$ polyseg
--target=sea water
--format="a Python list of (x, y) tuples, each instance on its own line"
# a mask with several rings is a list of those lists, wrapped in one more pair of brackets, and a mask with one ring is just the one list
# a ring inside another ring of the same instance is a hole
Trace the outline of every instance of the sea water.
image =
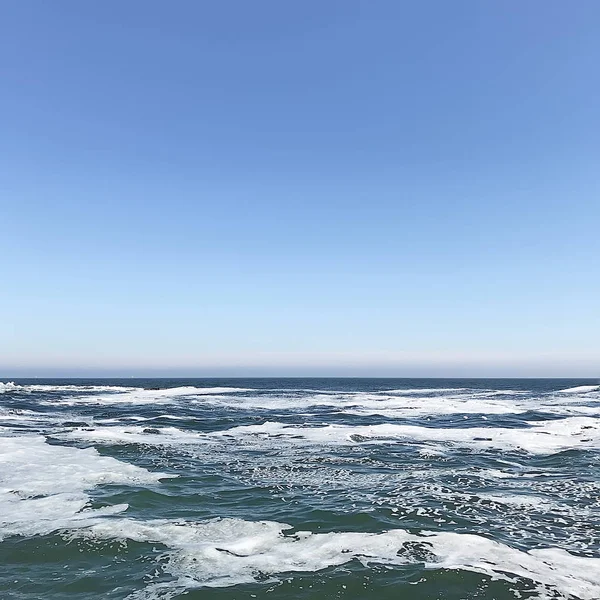
[(130, 600), (284, 598), (499, 600), (518, 598), (600, 600), (600, 382), (576, 380), (439, 380), (423, 379), (33, 380), (0, 382), (0, 599), (110, 598)]

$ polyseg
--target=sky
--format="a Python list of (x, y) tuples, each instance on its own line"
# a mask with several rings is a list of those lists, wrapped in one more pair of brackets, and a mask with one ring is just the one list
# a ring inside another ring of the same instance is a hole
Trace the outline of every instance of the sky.
[(600, 377), (600, 4), (594, 0), (415, 1), (383, 0), (281, 0), (159, 1), (3, 0), (0, 14), (0, 377), (14, 376), (465, 376)]

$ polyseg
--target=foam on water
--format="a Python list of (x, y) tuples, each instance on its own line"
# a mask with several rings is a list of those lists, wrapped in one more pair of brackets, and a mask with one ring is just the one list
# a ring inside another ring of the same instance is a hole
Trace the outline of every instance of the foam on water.
[(372, 393), (336, 394), (320, 393), (302, 397), (270, 396), (214, 397), (208, 396), (193, 402), (200, 404), (213, 404), (239, 410), (255, 409), (264, 410), (290, 410), (299, 409), (306, 410), (317, 407), (329, 407), (350, 414), (381, 415), (398, 418), (406, 417), (410, 418), (436, 414), (514, 414), (526, 412), (530, 408), (513, 401), (509, 402), (497, 400), (493, 401), (465, 396), (446, 396), (442, 395), (429, 397), (419, 396), (415, 397)]
[(0, 437), (0, 539), (14, 535), (28, 536), (46, 534), (66, 527), (83, 526), (102, 516), (126, 510), (127, 505), (119, 505), (101, 509), (88, 508), (90, 501), (87, 491), (101, 484), (145, 485), (158, 483), (159, 479), (170, 476), (160, 473), (152, 473), (142, 468), (100, 455), (94, 448), (80, 449), (47, 444), (43, 436), (29, 435), (14, 437)]
[(121, 426), (74, 428), (54, 434), (58, 439), (65, 439), (78, 440), (97, 443), (118, 445), (127, 444), (134, 444), (158, 446), (179, 446), (183, 445), (207, 443), (209, 439), (206, 435), (192, 431), (186, 431), (173, 427), (163, 427)]
[(7, 409), (0, 407), (0, 423), (7, 423), (12, 424), (17, 423), (32, 424), (36, 424), (55, 421), (54, 420), (61, 418), (55, 414), (46, 414), (24, 409), (15, 410)]
[(87, 392), (124, 391), (136, 389), (132, 387), (108, 385), (84, 385), (86, 384), (76, 385), (71, 384), (63, 385), (41, 384), (28, 384), (22, 385), (12, 382), (4, 383), (0, 382), (0, 392), (31, 392), (52, 393), (56, 392), (63, 393), (68, 393), (72, 392), (77, 393)]
[(594, 391), (600, 391), (600, 385), (585, 385), (581, 386), (578, 386), (561, 390), (559, 390), (559, 393), (566, 394), (583, 394)]
[(303, 395), (287, 393), (237, 396), (208, 394), (202, 398), (190, 399), (193, 404), (226, 407), (235, 410), (262, 410), (278, 411), (297, 410), (310, 411), (316, 409), (330, 408), (346, 414), (365, 415), (379, 415), (390, 419), (411, 418), (420, 418), (435, 415), (471, 414), (494, 415), (524, 414), (531, 411), (546, 412), (559, 415), (590, 414), (600, 414), (600, 406), (586, 406), (589, 396), (583, 398), (576, 393), (559, 395), (549, 393), (533, 398), (525, 392), (512, 390), (477, 390), (444, 388), (437, 390), (393, 390), (382, 392), (346, 392), (314, 391)]
[(221, 436), (272, 439), (291, 443), (342, 444), (365, 443), (384, 443), (407, 440), (425, 443), (447, 443), (475, 449), (492, 449), (508, 451), (520, 450), (535, 454), (550, 454), (570, 449), (587, 450), (600, 449), (600, 419), (588, 417), (569, 417), (563, 419), (547, 421), (537, 421), (530, 423), (529, 427), (513, 428), (488, 427), (460, 428), (433, 428), (411, 425), (391, 424), (352, 426), (332, 424), (323, 427), (295, 426), (277, 422), (267, 422), (261, 425), (241, 426), (210, 434), (213, 438)]
[[(477, 535), (448, 532), (425, 532), (414, 534), (400, 528), (378, 533), (333, 532), (329, 533), (314, 533), (307, 531), (290, 532), (291, 525), (266, 521), (252, 522), (235, 519), (217, 519), (206, 522), (140, 521), (122, 518), (99, 522), (75, 534), (94, 539), (118, 539), (162, 544), (171, 550), (165, 570), (177, 579), (175, 586), (184, 589), (192, 587), (223, 587), (271, 579), (294, 572), (314, 572), (357, 560), (365, 566), (386, 565), (394, 567), (421, 563), (428, 569), (456, 569), (470, 571), (513, 582), (523, 578), (538, 584), (540, 590), (556, 592), (564, 598), (576, 597), (582, 600), (596, 600), (600, 595), (600, 559), (579, 557), (557, 548), (538, 549), (525, 552)], [(135, 598), (152, 597), (155, 591), (151, 585), (144, 594), (136, 594)]]
[[(514, 583), (514, 593), (541, 599), (597, 600), (600, 596), (598, 529), (600, 484), (595, 451), (600, 450), (600, 385), (553, 389), (547, 384), (528, 391), (466, 388), (420, 388), (365, 391), (350, 384), (347, 390), (253, 389), (249, 388), (184, 386), (160, 389), (96, 385), (21, 385), (1, 383), (0, 431), (12, 430), (12, 436), (0, 438), (0, 538), (43, 535), (55, 532), (82, 543), (82, 553), (100, 540), (98, 550), (83, 557), (100, 556), (106, 541), (132, 541), (153, 544), (134, 551), (157, 560), (157, 582), (131, 596), (130, 600), (171, 599), (193, 587), (221, 587), (285, 579), (291, 573), (312, 573), (350, 563), (401, 569), (405, 564), (428, 569), (460, 569)], [(93, 490), (101, 485), (154, 486), (165, 476), (125, 462), (162, 464), (185, 476), (176, 484), (165, 485), (164, 495), (136, 491), (133, 502), (121, 487), (110, 507), (112, 489)], [(322, 526), (332, 533), (296, 532), (283, 522), (288, 508), (292, 518), (317, 531)], [(93, 447), (85, 449), (55, 445), (59, 443), (102, 446), (121, 460), (103, 456)], [(207, 515), (243, 515), (245, 519), (192, 520)], [(147, 516), (184, 515), (191, 520), (145, 520)], [(45, 433), (50, 443), (40, 434), (22, 435), (26, 426)], [(197, 498), (199, 514), (195, 515), (189, 499)], [(6, 539), (8, 554), (12, 544), (30, 542)], [(135, 560), (128, 572), (140, 574)], [(94, 495), (102, 494), (103, 504), (95, 504)], [(38, 404), (56, 405), (49, 413)], [(553, 456), (565, 450), (585, 451)]]
[(13, 382), (0, 382), (0, 393), (10, 392), (19, 389), (20, 386), (18, 386)]
[[(249, 390), (244, 388), (222, 387), (202, 388), (190, 386), (155, 389), (133, 388), (127, 388), (119, 390), (109, 390), (113, 393), (101, 394), (72, 395), (61, 399), (41, 402), (44, 404), (57, 404), (71, 406), (80, 404), (97, 405), (126, 404), (170, 404), (182, 398), (209, 395), (244, 392)], [(73, 391), (86, 391), (81, 389)]]
[(325, 426), (297, 425), (268, 421), (260, 425), (245, 425), (209, 433), (186, 431), (173, 427), (116, 426), (83, 428), (79, 427), (56, 433), (56, 437), (114, 444), (175, 445), (180, 444), (205, 444), (209, 442), (229, 442), (238, 440), (242, 443), (267, 448), (271, 445), (284, 443), (295, 445), (302, 444), (335, 445), (380, 444), (409, 441), (424, 444), (444, 444), (476, 450), (523, 451), (533, 454), (552, 454), (570, 449), (585, 450), (600, 450), (600, 419), (589, 417), (569, 417), (547, 421), (534, 421), (523, 427), (507, 428), (495, 427), (439, 428), (391, 423), (355, 426), (334, 424)]
[(448, 392), (462, 392), (468, 390), (468, 388), (443, 388), (404, 388), (385, 390), (379, 393), (386, 394), (398, 394), (402, 395), (409, 394), (415, 395), (422, 394), (436, 394)]
[(554, 393), (542, 394), (534, 399), (526, 392), (515, 390), (505, 390), (458, 388), (427, 388), (395, 389), (371, 392), (346, 392), (327, 390), (272, 390), (256, 395), (248, 393), (257, 391), (243, 387), (207, 387), (185, 386), (156, 389), (108, 385), (17, 385), (12, 382), (0, 383), (0, 392), (40, 392), (55, 393), (60, 396), (41, 400), (42, 405), (72, 406), (83, 405), (129, 405), (172, 404), (184, 399), (187, 403), (225, 407), (237, 410), (310, 410), (316, 408), (333, 408), (341, 412), (358, 415), (379, 415), (389, 418), (417, 418), (432, 415), (473, 414), (489, 415), (522, 414), (533, 410), (559, 415), (600, 414), (600, 406), (586, 406), (585, 402), (590, 400), (590, 393), (600, 390), (598, 385), (577, 386)]

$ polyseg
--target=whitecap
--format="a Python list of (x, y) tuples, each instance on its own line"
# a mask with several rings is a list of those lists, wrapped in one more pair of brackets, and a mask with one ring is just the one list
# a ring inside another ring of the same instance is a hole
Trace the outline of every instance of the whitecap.
[(588, 417), (568, 417), (568, 418), (546, 421), (534, 421), (526, 427), (516, 428), (485, 427), (463, 428), (436, 428), (390, 423), (374, 425), (353, 426), (332, 424), (320, 427), (296, 426), (278, 422), (267, 422), (261, 425), (240, 426), (210, 434), (212, 437), (241, 438), (260, 440), (272, 440), (278, 443), (286, 442), (291, 444), (308, 443), (326, 445), (364, 443), (378, 444), (402, 441), (425, 443), (443, 443), (475, 449), (491, 449), (507, 451), (524, 451), (534, 454), (551, 454), (570, 449), (588, 450), (593, 449), (600, 449), (600, 419)]
[(65, 440), (75, 440), (112, 445), (122, 445), (131, 444), (161, 446), (176, 446), (192, 444), (207, 443), (210, 439), (204, 434), (192, 431), (187, 431), (172, 427), (132, 426), (119, 426), (75, 428), (66, 431), (54, 433), (54, 437)]
[(41, 435), (0, 437), (0, 540), (11, 535), (31, 536), (50, 533), (66, 527), (87, 525), (97, 518), (125, 510), (128, 506), (120, 505), (99, 509), (89, 509), (90, 497), (86, 492), (99, 485), (115, 483), (129, 485), (143, 485), (156, 484), (162, 478), (171, 476), (163, 473), (153, 473), (145, 469), (122, 462), (114, 458), (102, 456), (93, 448), (81, 449), (48, 444)]
[(262, 448), (284, 444), (291, 446), (310, 444), (326, 445), (381, 444), (403, 442), (415, 443), (439, 450), (439, 444), (479, 450), (522, 451), (534, 454), (551, 454), (571, 449), (586, 450), (600, 450), (600, 419), (589, 417), (569, 417), (562, 419), (530, 422), (524, 427), (511, 428), (491, 427), (449, 428), (438, 428), (392, 423), (357, 426), (334, 424), (320, 426), (302, 425), (292, 425), (280, 422), (268, 421), (259, 425), (244, 425), (209, 433), (187, 431), (172, 427), (114, 426), (89, 428), (76, 428), (54, 434), (61, 439), (76, 439), (90, 442), (112, 444), (141, 444), (163, 446), (215, 443), (227, 444), (239, 443), (247, 447), (252, 445)]
[[(523, 414), (531, 411), (546, 412), (559, 415), (596, 414), (600, 413), (600, 408), (581, 405), (582, 399), (578, 396), (543, 394), (533, 398), (529, 392), (513, 390), (467, 390), (463, 393), (452, 393), (451, 389), (440, 389), (430, 388), (427, 392), (435, 391), (444, 393), (410, 395), (415, 390), (391, 390), (387, 392), (321, 392), (302, 395), (270, 394), (258, 395), (248, 394), (240, 396), (208, 394), (189, 399), (192, 404), (219, 406), (235, 410), (296, 411), (308, 411), (318, 408), (330, 408), (345, 414), (368, 415), (379, 415), (390, 419), (407, 418), (416, 418), (438, 415), (470, 414), (481, 415)], [(565, 403), (565, 398), (569, 398), (569, 403)]]
[[(577, 557), (559, 548), (536, 549), (525, 552), (478, 535), (449, 532), (422, 532), (418, 534), (399, 529), (375, 533), (345, 532), (315, 533), (307, 531), (290, 532), (291, 526), (284, 523), (265, 521), (252, 522), (235, 519), (218, 519), (202, 522), (156, 520), (147, 522), (121, 518), (99, 522), (74, 535), (100, 539), (118, 539), (162, 544), (171, 550), (165, 570), (177, 579), (170, 587), (178, 587), (183, 590), (195, 587), (224, 587), (270, 579), (294, 572), (315, 572), (357, 560), (365, 566), (384, 565), (392, 567), (410, 564), (424, 564), (425, 569), (453, 569), (469, 571), (512, 582), (522, 577), (535, 582), (540, 589), (554, 590), (565, 597), (574, 596), (582, 600), (594, 600), (600, 597), (600, 558)], [(135, 594), (136, 598), (149, 598), (154, 591), (151, 585), (143, 594)]]
[(43, 401), (42, 404), (74, 406), (79, 404), (98, 405), (127, 404), (169, 404), (175, 402), (179, 399), (187, 397), (191, 398), (206, 395), (237, 393), (249, 391), (245, 388), (223, 387), (200, 388), (191, 386), (181, 386), (172, 388), (149, 389), (139, 388), (127, 388), (119, 390), (109, 390), (113, 393), (101, 394), (90, 394), (69, 396), (65, 398)]
[(0, 382), (0, 393), (5, 393), (18, 390), (21, 386), (16, 385), (14, 382)]
[(594, 391), (600, 391), (600, 385), (584, 385), (580, 386), (577, 386), (557, 391), (558, 393), (567, 394), (575, 394), (586, 393)]

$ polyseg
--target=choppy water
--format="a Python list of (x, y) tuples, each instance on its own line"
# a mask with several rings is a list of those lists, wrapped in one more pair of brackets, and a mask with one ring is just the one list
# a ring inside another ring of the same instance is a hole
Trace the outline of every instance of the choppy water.
[(236, 379), (232, 380), (35, 380), (0, 383), (0, 599), (103, 598), (137, 600), (184, 598), (336, 598), (479, 599), (552, 598), (596, 600), (600, 598), (600, 389), (597, 381), (515, 380)]

